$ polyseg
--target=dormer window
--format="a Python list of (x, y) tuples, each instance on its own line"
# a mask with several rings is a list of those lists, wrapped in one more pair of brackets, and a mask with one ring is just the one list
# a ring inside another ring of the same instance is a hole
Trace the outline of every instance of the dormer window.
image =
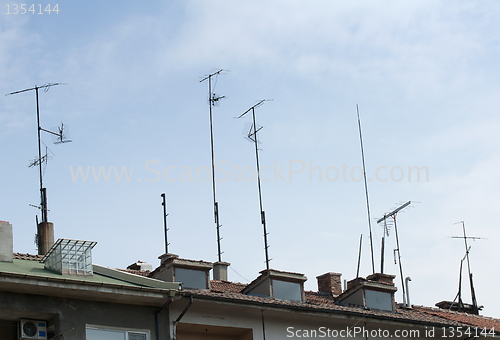
[(304, 292), (303, 283), (308, 279), (302, 274), (285, 272), (269, 269), (260, 272), (260, 276), (243, 289), (242, 293), (250, 295), (270, 297), (281, 300), (298, 301), (304, 301)]
[(178, 255), (166, 253), (160, 256), (161, 265), (150, 274), (152, 278), (168, 282), (175, 282), (182, 283), (182, 287), (185, 289), (210, 289), (210, 278), (209, 271), (213, 268), (213, 264), (209, 262), (184, 259), (178, 258)]
[(93, 276), (92, 257), (92, 248), (98, 243), (93, 241), (89, 241), (65, 239), (58, 239), (56, 243), (50, 249), (40, 262), (45, 263), (45, 269), (49, 269), (54, 271), (63, 275), (89, 276)]
[(394, 275), (379, 273), (369, 275), (366, 279), (360, 277), (352, 280), (347, 283), (347, 290), (337, 297), (337, 302), (342, 305), (352, 305), (360, 307), (364, 307), (373, 310), (395, 311), (395, 307), (394, 294), (397, 290), (393, 283)]
[(272, 279), (272, 284), (273, 294), (275, 299), (285, 300), (298, 301), (302, 301), (302, 290), (301, 283), (290, 282), (279, 280)]
[(174, 268), (175, 272), (175, 282), (182, 282), (184, 288), (191, 289), (207, 289), (207, 271), (200, 270), (196, 270), (184, 268)]

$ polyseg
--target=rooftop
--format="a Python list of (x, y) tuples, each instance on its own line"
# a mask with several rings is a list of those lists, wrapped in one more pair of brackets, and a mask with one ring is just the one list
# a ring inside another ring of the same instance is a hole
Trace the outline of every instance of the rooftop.
[(362, 317), (369, 316), (377, 318), (391, 319), (395, 321), (406, 322), (431, 324), (437, 326), (472, 326), (480, 328), (486, 327), (488, 330), (495, 329), (496, 334), (500, 334), (500, 319), (496, 319), (487, 317), (439, 309), (420, 306), (413, 306), (413, 308), (408, 308), (398, 304), (395, 312), (375, 310), (371, 310), (354, 306), (342, 306), (336, 303), (333, 297), (322, 295), (317, 292), (309, 291), (305, 292), (306, 302), (280, 300), (267, 297), (247, 295), (241, 293), (247, 285), (240, 283), (234, 283), (226, 281), (217, 281), (211, 280), (211, 290), (185, 290), (185, 292), (196, 297), (219, 300), (227, 302), (238, 302), (251, 303), (276, 307), (281, 307), (293, 309), (308, 310), (312, 312), (325, 312), (358, 315)]
[[(334, 297), (311, 291), (305, 291), (305, 301), (292, 301), (275, 299), (271, 297), (248, 295), (242, 293), (249, 284), (212, 280), (209, 290), (184, 289), (182, 294), (196, 298), (223, 302), (251, 304), (258, 306), (265, 306), (310, 312), (320, 312), (364, 317), (368, 316), (377, 319), (383, 319), (402, 322), (439, 326), (468, 326), (477, 327), (481, 329), (494, 330), (496, 334), (500, 334), (500, 319), (435, 308), (414, 305), (410, 308), (397, 304), (395, 311), (372, 310), (355, 306), (340, 305)], [(114, 270), (98, 266), (97, 267), (115, 272), (125, 275), (122, 279), (103, 274), (99, 269), (94, 271), (94, 277), (67, 277), (63, 278), (58, 274), (45, 270), (43, 264), (39, 262), (43, 256), (36, 255), (15, 253), (13, 263), (0, 263), (0, 280), (6, 275), (15, 275), (26, 277), (61, 280), (68, 282), (79, 281), (79, 283), (88, 285), (92, 282), (106, 285), (119, 286), (126, 289), (144, 289), (148, 286), (136, 278), (157, 282), (159, 281), (147, 278), (155, 272), (126, 269)], [(162, 282), (166, 284), (172, 283)]]
[(166, 297), (173, 296), (180, 288), (179, 284), (166, 282), (105, 267), (93, 264), (93, 275), (79, 276), (64, 276), (52, 270), (47, 270), (41, 260), (42, 256), (36, 255), (15, 253), (13, 262), (0, 262), (0, 285), (5, 291), (64, 297), (70, 297), (84, 299), (147, 305), (162, 305)]

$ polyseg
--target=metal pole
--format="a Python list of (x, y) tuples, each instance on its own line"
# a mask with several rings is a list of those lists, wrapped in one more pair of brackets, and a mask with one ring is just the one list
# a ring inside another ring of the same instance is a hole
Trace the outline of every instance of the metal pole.
[(356, 105), (358, 121), (358, 125), (360, 138), (361, 149), (362, 157), (363, 173), (365, 189), (366, 202), (367, 208), (368, 220), (369, 228), (370, 246), (371, 252), (372, 270), (373, 274), (375, 273), (374, 256), (373, 249), (372, 230), (371, 225), (371, 221), (369, 205), (369, 201), (367, 185), (366, 173), (365, 164), (364, 152), (362, 138), (361, 125), (359, 115), (359, 110), (358, 105)]
[(262, 310), (262, 324), (263, 336), (263, 340), (265, 340), (266, 339), (265, 334), (266, 334), (265, 331), (265, 323), (264, 314), (264, 310)]
[(163, 212), (164, 228), (165, 246), (165, 252), (167, 255), (168, 251), (168, 245), (167, 232), (168, 230), (167, 225), (167, 221), (166, 202), (166, 197), (165, 193), (162, 193), (161, 196), (163, 199), (162, 206), (163, 204)]
[(396, 215), (393, 215), (394, 222), (394, 226), (396, 238), (397, 245), (398, 259), (400, 271), (401, 280), (402, 286), (403, 300), (403, 304), (406, 305), (405, 289), (404, 285), (403, 272), (402, 267), (400, 254), (399, 241), (397, 229), (396, 219)]
[(362, 243), (362, 233), (360, 236), (359, 251), (358, 256), (358, 260), (357, 271), (356, 278), (357, 280), (359, 276), (360, 262), (361, 257)]
[(384, 271), (384, 260), (385, 242), (385, 232), (384, 230), (384, 234), (382, 238), (381, 249), (381, 272), (383, 275)]
[(472, 274), (470, 270), (470, 264), (468, 247), (464, 221), (462, 221), (463, 230), (465, 247), (466, 247), (466, 254), (468, 270), (470, 286), (471, 290), (471, 296), (473, 308), (473, 312), (474, 314), (478, 314), (477, 303), (475, 295), (475, 292), (473, 284), (473, 278)]
[(266, 268), (269, 269), (268, 243), (267, 242), (267, 231), (266, 227), (265, 212), (263, 209), (262, 196), (261, 192), (260, 169), (258, 151), (258, 144), (257, 133), (255, 113), (255, 107), (253, 107), (252, 110), (253, 123), (254, 133), (254, 143), (255, 147), (256, 159), (257, 177), (259, 194), (259, 199), (261, 214), (261, 222), (263, 226), (264, 234), (265, 251), (266, 263)]
[(41, 211), (42, 223), (48, 221), (47, 216), (47, 205), (43, 193), (43, 180), (42, 167), (41, 144), (41, 131), (40, 122), (39, 103), (38, 86), (35, 85), (36, 98), (37, 106), (37, 123), (38, 145), (38, 152), (39, 156), (38, 161), (39, 169), (40, 185), (40, 189), (41, 205), (40, 203)]
[(218, 203), (216, 200), (216, 186), (215, 182), (214, 147), (213, 127), (212, 104), (212, 100), (211, 81), (212, 75), (208, 75), (209, 92), (209, 96), (210, 118), (210, 123), (211, 145), (211, 151), (212, 173), (212, 187), (213, 191), (214, 211), (214, 215), (216, 226), (217, 235), (218, 253), (218, 261), (220, 262), (222, 261), (221, 256), (220, 233), (220, 227), (218, 211)]
[(406, 289), (407, 299), (406, 304), (407, 302), (406, 306), (408, 307), (411, 307), (410, 301), (409, 288), (409, 281), (411, 281), (411, 278), (410, 277), (406, 277), (405, 281), (406, 285)]

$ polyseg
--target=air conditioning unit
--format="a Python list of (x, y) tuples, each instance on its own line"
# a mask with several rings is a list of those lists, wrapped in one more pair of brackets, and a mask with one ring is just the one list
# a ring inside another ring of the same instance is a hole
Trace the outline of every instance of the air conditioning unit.
[(21, 319), (19, 322), (19, 340), (28, 339), (47, 339), (47, 323), (44, 321)]

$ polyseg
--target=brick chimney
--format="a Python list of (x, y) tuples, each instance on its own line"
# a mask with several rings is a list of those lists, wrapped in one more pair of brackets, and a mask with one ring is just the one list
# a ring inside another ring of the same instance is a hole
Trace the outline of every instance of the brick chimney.
[(53, 223), (49, 222), (40, 222), (37, 227), (37, 237), (38, 255), (46, 255), (49, 250), (51, 249), (54, 244), (54, 227)]
[(379, 273), (373, 273), (375, 274), (368, 275), (366, 278), (367, 280), (380, 283), (387, 284), (393, 286), (394, 286), (394, 282), (393, 281), (396, 276), (394, 275)]
[(341, 273), (336, 273), (331, 272), (318, 276), (317, 275), (318, 285), (318, 293), (329, 296), (337, 296), (342, 293), (341, 284)]

